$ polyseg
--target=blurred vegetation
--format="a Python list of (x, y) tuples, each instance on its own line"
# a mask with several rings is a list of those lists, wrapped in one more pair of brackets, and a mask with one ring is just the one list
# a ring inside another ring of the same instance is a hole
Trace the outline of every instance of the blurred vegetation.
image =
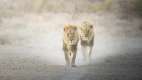
[[(124, 0), (126, 1), (122, 0), (119, 0), (116, 4), (115, 2), (115, 6), (117, 4), (119, 4), (119, 8), (117, 9), (120, 9), (119, 13), (122, 13), (126, 15), (140, 16), (142, 16), (142, 0)], [(113, 6), (112, 5), (112, 7), (113, 7)]]
[(7, 15), (7, 14), (11, 15), (16, 14), (22, 12), (39, 12), (69, 12), (73, 13), (90, 12), (109, 11), (111, 10), (111, 12), (117, 11), (119, 13), (127, 13), (125, 14), (135, 13), (142, 16), (142, 0), (12, 0), (14, 1), (8, 0), (1, 0), (0, 7), (0, 15)]
[[(110, 8), (113, 1), (114, 0), (25, 0), (19, 1), (21, 0), (17, 0), (9, 1), (11, 0), (4, 1), (6, 0), (1, 0), (0, 7), (0, 12), (1, 12), (5, 11), (3, 12), (11, 11), (16, 12), (14, 11), (21, 12), (33, 12), (31, 11), (38, 12), (49, 12), (47, 11), (52, 12), (94, 12), (106, 10)], [(3, 10), (3, 11), (2, 11), (1, 10)]]
[(98, 4), (94, 3), (88, 7), (91, 9), (91, 10), (96, 12), (101, 11), (105, 11), (110, 9), (112, 4), (112, 0), (106, 0), (103, 2)]
[(142, 0), (136, 0), (135, 2), (134, 9), (138, 15), (142, 16)]

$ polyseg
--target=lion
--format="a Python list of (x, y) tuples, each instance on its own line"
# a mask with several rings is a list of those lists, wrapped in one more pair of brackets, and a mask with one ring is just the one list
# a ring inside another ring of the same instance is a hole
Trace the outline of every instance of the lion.
[(94, 45), (94, 35), (95, 37), (93, 25), (88, 22), (84, 21), (86, 22), (83, 22), (79, 28), (79, 35), (81, 46), (84, 59), (87, 63), (90, 63), (91, 59), (91, 57), (92, 49)]
[(64, 28), (63, 44), (63, 49), (65, 57), (66, 65), (73, 67), (77, 66), (75, 64), (76, 55), (77, 51), (77, 47), (79, 39), (77, 28), (75, 25), (73, 25), (67, 24), (69, 25), (65, 25)]

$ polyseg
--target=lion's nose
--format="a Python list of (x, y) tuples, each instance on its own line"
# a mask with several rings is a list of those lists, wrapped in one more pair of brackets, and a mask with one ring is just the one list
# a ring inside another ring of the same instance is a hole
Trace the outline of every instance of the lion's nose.
[(70, 40), (73, 41), (73, 39)]

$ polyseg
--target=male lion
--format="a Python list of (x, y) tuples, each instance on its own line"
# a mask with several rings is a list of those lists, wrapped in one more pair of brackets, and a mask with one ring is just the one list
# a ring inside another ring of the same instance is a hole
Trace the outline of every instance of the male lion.
[(70, 25), (65, 25), (64, 28), (63, 45), (63, 49), (65, 57), (66, 63), (69, 67), (70, 66), (75, 67), (75, 61), (77, 49), (77, 45), (79, 40), (77, 29), (78, 28), (74, 25), (72, 25), (68, 24)]

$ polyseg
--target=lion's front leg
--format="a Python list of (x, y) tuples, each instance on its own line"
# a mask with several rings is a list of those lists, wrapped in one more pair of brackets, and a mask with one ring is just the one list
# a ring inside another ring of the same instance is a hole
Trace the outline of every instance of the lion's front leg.
[(82, 46), (82, 51), (84, 60), (87, 64), (90, 63), (91, 59), (92, 47), (90, 46)]
[(88, 46), (87, 49), (87, 63), (90, 63), (91, 61), (92, 48), (92, 46)]
[(71, 65), (72, 67), (76, 67), (75, 63), (76, 55), (76, 51), (74, 51), (72, 56)]
[(69, 66), (71, 67), (75, 67), (75, 63), (76, 55), (76, 50), (75, 52), (73, 51), (72, 51), (68, 53), (69, 61)]
[(87, 57), (86, 46), (83, 46), (82, 44), (81, 48), (84, 61), (88, 60), (87, 59)]
[(68, 51), (64, 51), (65, 59), (67, 67), (68, 65), (69, 67), (70, 62), (69, 58)]

